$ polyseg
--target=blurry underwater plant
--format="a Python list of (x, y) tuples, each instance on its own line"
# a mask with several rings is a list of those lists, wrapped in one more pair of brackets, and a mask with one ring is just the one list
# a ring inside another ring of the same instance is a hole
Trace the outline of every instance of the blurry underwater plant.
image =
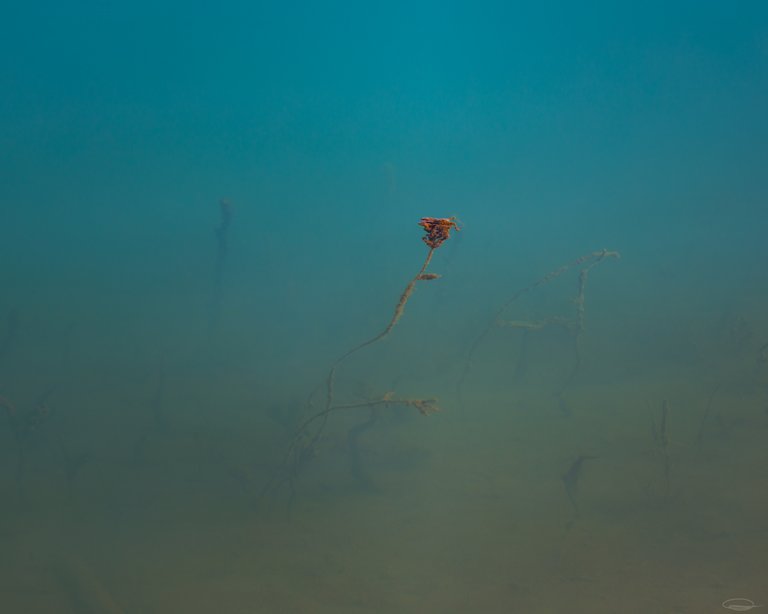
[(322, 408), (301, 420), (289, 443), (281, 468), (262, 490), (260, 497), (269, 494), (277, 495), (283, 486), (287, 485), (290, 491), (289, 506), (295, 494), (295, 481), (306, 462), (312, 458), (326, 426), (330, 415), (336, 411), (367, 408), (375, 409), (397, 405), (412, 407), (422, 415), (429, 415), (440, 410), (435, 399), (414, 399), (397, 397), (394, 392), (387, 392), (381, 398), (350, 404), (334, 404), (334, 390), (336, 371), (346, 359), (362, 349), (384, 339), (393, 329), (403, 315), (404, 309), (418, 282), (438, 279), (440, 275), (426, 272), (434, 253), (450, 236), (451, 230), (460, 230), (456, 217), (441, 218), (423, 217), (418, 224), (424, 229), (425, 235), (422, 239), (429, 249), (425, 259), (417, 273), (406, 286), (402, 293), (389, 322), (379, 334), (349, 349), (333, 363), (325, 380), (325, 400)]

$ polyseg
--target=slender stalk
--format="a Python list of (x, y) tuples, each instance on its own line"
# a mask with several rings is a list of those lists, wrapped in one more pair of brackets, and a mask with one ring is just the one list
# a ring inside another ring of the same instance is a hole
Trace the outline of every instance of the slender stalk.
[(337, 410), (369, 408), (375, 408), (379, 406), (401, 405), (413, 407), (423, 415), (428, 415), (439, 410), (435, 399), (415, 399), (395, 398), (393, 393), (387, 393), (380, 399), (341, 405), (334, 405), (335, 379), (338, 368), (351, 356), (366, 347), (373, 345), (388, 336), (400, 320), (418, 282), (439, 279), (439, 275), (426, 272), (435, 251), (450, 235), (450, 230), (459, 228), (455, 218), (441, 218), (423, 217), (419, 224), (427, 234), (421, 238), (430, 249), (418, 271), (405, 287), (394, 309), (393, 315), (381, 332), (346, 351), (331, 366), (325, 381), (325, 398), (323, 408), (301, 421), (289, 443), (283, 462), (283, 471), (272, 479), (263, 489), (260, 496), (272, 491), (275, 495), (284, 484), (288, 484), (291, 502), (295, 494), (294, 482), (302, 466), (313, 456), (315, 448), (327, 424), (330, 415)]

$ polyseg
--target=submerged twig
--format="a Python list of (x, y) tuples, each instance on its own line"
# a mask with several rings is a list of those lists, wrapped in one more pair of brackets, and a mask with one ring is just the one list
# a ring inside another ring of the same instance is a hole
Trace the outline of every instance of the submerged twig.
[(701, 448), (703, 443), (704, 435), (706, 429), (711, 415), (714, 399), (721, 386), (721, 383), (717, 383), (713, 388), (710, 394), (701, 419), (697, 436), (697, 447)]
[(25, 411), (19, 410), (15, 404), (5, 397), (0, 397), (0, 408), (5, 409), (17, 448), (17, 457), (16, 480), (18, 492), (22, 494), (26, 462), (27, 451), (34, 434), (46, 423), (50, 420), (53, 414), (48, 404), (48, 400), (55, 390), (56, 386), (49, 386), (36, 400), (29, 409)]
[[(592, 267), (607, 258), (620, 258), (619, 252), (605, 249), (586, 254), (556, 269), (515, 293), (503, 303), (485, 327), (470, 345), (462, 373), (457, 382), (458, 399), (463, 399), (463, 385), (471, 369), (475, 353), (492, 329), (497, 326), (521, 329), (528, 332), (541, 330), (552, 325), (561, 326), (573, 333), (575, 358), (573, 366), (567, 378), (557, 391), (556, 396), (560, 396), (577, 374), (581, 362), (578, 344), (579, 338), (585, 327), (585, 291), (589, 273)], [(559, 277), (571, 269), (584, 265), (579, 275), (577, 295), (574, 300), (576, 312), (574, 317), (568, 318), (557, 316), (542, 320), (527, 321), (521, 320), (506, 320), (501, 317), (512, 304), (521, 297)]]
[(18, 312), (15, 308), (8, 313), (5, 329), (0, 337), (0, 364), (6, 356), (17, 342), (20, 328)]
[(359, 440), (362, 435), (373, 427), (378, 420), (379, 414), (376, 408), (372, 408), (369, 418), (363, 422), (351, 428), (347, 433), (346, 444), (349, 461), (350, 472), (357, 483), (362, 490), (370, 491), (373, 487), (370, 477), (364, 468), (361, 459)]
[(668, 401), (663, 399), (659, 424), (657, 425), (655, 421), (652, 421), (652, 436), (660, 452), (661, 458), (664, 483), (664, 497), (668, 502), (671, 493), (670, 484), (671, 464), (669, 450), (669, 441), (667, 431)]
[(582, 471), (584, 462), (588, 460), (596, 459), (598, 456), (590, 455), (579, 455), (571, 464), (568, 471), (561, 477), (565, 490), (569, 500), (572, 505), (574, 513), (574, 520), (579, 516), (580, 512), (577, 497), (578, 486)]
[(218, 323), (221, 307), (225, 269), (229, 246), (229, 231), (232, 219), (233, 211), (232, 205), (228, 199), (224, 198), (219, 200), (220, 221), (215, 230), (216, 242), (216, 253), (215, 264), (214, 285), (210, 308), (209, 321), (209, 326), (212, 332)]

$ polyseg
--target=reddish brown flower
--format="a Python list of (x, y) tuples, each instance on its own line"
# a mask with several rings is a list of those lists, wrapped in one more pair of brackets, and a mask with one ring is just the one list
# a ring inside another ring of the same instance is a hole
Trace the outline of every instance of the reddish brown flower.
[(432, 249), (436, 249), (446, 240), (450, 237), (450, 231), (454, 228), (460, 230), (455, 216), (446, 218), (423, 217), (418, 224), (424, 229), (427, 234), (421, 239)]

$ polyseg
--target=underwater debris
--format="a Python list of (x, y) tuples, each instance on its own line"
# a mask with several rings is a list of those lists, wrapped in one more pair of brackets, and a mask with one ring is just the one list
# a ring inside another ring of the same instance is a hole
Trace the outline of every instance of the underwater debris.
[(45, 389), (28, 410), (19, 410), (15, 404), (5, 397), (0, 397), (0, 407), (5, 409), (17, 448), (17, 463), (16, 476), (17, 488), (21, 494), (23, 489), (28, 449), (34, 437), (41, 428), (50, 421), (54, 414), (48, 403), (48, 399), (56, 389), (55, 384)]
[[(457, 391), (459, 399), (463, 398), (463, 385), (470, 372), (476, 351), (494, 327), (506, 327), (520, 329), (526, 333), (541, 330), (551, 325), (562, 326), (573, 334), (574, 344), (574, 364), (567, 377), (556, 392), (556, 396), (560, 397), (576, 376), (580, 367), (581, 360), (579, 346), (579, 339), (585, 328), (585, 290), (590, 270), (599, 263), (608, 258), (620, 259), (620, 252), (604, 249), (599, 251), (588, 253), (550, 272), (530, 285), (519, 290), (504, 302), (470, 346), (461, 376), (457, 379)], [(542, 320), (531, 321), (515, 320), (506, 320), (501, 317), (509, 307), (522, 296), (550, 282), (573, 268), (582, 266), (578, 280), (577, 294), (573, 301), (576, 307), (575, 316), (568, 318), (557, 316)], [(519, 362), (516, 370), (520, 370)]]
[(577, 497), (578, 486), (582, 471), (584, 462), (598, 458), (596, 455), (579, 455), (571, 464), (569, 469), (561, 478), (567, 495), (573, 507), (575, 516), (578, 517), (580, 512)]
[(704, 435), (708, 425), (712, 411), (714, 399), (721, 387), (722, 383), (717, 383), (713, 388), (710, 394), (701, 419), (697, 436), (697, 447), (701, 448), (704, 440)]
[(229, 232), (233, 215), (233, 208), (231, 202), (225, 198), (221, 198), (219, 202), (220, 219), (219, 224), (215, 229), (216, 243), (216, 251), (214, 285), (210, 308), (209, 319), (209, 326), (212, 331), (217, 326), (221, 308), (225, 269), (229, 246)]
[(0, 337), (0, 362), (1, 362), (17, 342), (19, 336), (20, 326), (18, 311), (14, 309), (9, 312), (7, 317), (5, 329)]
[(366, 491), (371, 491), (375, 489), (373, 482), (361, 459), (361, 455), (359, 441), (360, 437), (374, 426), (378, 419), (379, 415), (376, 409), (373, 409), (367, 420), (349, 429), (347, 433), (346, 446), (350, 472), (360, 489)]
[(652, 437), (654, 441), (659, 449), (661, 458), (664, 483), (664, 499), (668, 501), (671, 493), (670, 488), (671, 461), (669, 451), (669, 441), (667, 433), (667, 420), (669, 409), (667, 399), (662, 401), (660, 420), (658, 425), (653, 420), (651, 427)]
[(768, 362), (768, 341), (759, 348), (757, 356), (757, 363), (763, 364)]

